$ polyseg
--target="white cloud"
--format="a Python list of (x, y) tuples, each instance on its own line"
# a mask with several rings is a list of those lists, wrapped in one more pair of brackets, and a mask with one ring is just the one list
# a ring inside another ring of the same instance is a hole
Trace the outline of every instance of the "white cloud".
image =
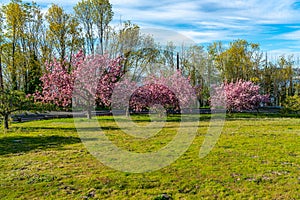
[[(51, 3), (55, 4), (67, 6), (72, 6), (76, 4), (76, 3), (80, 1), (78, 0), (34, 0), (34, 2), (35, 2), (39, 5), (40, 5), (53, 4)], [(7, 3), (12, 2), (9, 0), (2, 0), (2, 3), (6, 4)], [(23, 0), (23, 2), (27, 2), (31, 3), (33, 1), (31, 0)]]
[(182, 34), (186, 36), (194, 39), (196, 43), (210, 43), (216, 41), (227, 40), (231, 39), (228, 32), (224, 31), (217, 31), (219, 32), (213, 31), (201, 31), (203, 32), (195, 31), (178, 31)]
[(166, 45), (168, 42), (172, 41), (174, 45), (179, 46), (183, 45), (181, 44), (189, 45), (193, 45), (197, 43), (187, 34), (182, 33), (172, 30), (160, 28), (142, 28), (141, 31), (142, 34), (148, 35), (152, 35), (154, 39), (162, 45)]
[[(273, 40), (271, 39), (292, 40), (296, 41), (300, 39), (300, 29), (299, 25), (300, 13), (300, 9), (296, 5), (297, 0), (233, 0), (229, 1), (225, 0), (161, 0), (157, 1), (145, 0), (109, 0), (112, 4), (115, 15), (114, 24), (118, 23), (120, 19), (125, 20), (130, 20), (143, 28), (152, 27), (160, 29), (171, 29), (177, 31), (182, 34), (192, 38), (195, 42), (209, 42), (219, 40), (229, 40), (236, 39), (240, 37), (249, 38), (253, 38), (264, 43), (264, 39)], [(72, 7), (80, 0), (34, 0), (39, 4), (43, 5), (43, 10), (46, 10), (47, 6), (51, 2), (63, 6), (71, 13)], [(279, 31), (269, 26), (273, 24), (275, 28), (279, 24), (285, 24), (290, 26), (289, 28), (294, 30), (294, 32), (281, 34), (284, 30)], [(2, 0), (3, 4), (9, 2), (9, 0)], [(286, 51), (287, 49), (283, 47), (281, 48)], [(267, 26), (268, 30), (265, 29)]]
[(279, 49), (268, 51), (268, 60), (271, 61), (276, 61), (281, 57), (283, 56), (286, 57), (292, 56), (292, 59), (295, 63), (298, 68), (300, 66), (300, 51), (295, 51), (292, 49), (286, 48), (288, 49), (283, 48), (281, 49)]
[(279, 39), (290, 40), (294, 40), (299, 41), (300, 39), (300, 30), (296, 30), (298, 31), (295, 31), (279, 35), (278, 37)]

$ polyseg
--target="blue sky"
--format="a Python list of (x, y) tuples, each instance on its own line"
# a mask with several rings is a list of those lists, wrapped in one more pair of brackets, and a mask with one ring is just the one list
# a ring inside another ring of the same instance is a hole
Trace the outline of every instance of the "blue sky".
[[(115, 16), (114, 23), (118, 23), (120, 19), (123, 20), (130, 20), (138, 25), (142, 28), (170, 29), (190, 38), (197, 43), (204, 45), (216, 41), (221, 41), (228, 42), (237, 39), (245, 39), (250, 42), (260, 43), (262, 51), (267, 51), (272, 55), (291, 54), (300, 55), (300, 1), (294, 0), (225, 0), (191, 0), (187, 1), (183, 0), (161, 0), (157, 1), (149, 0), (111, 0)], [(50, 3), (55, 3), (60, 5), (70, 12), (78, 0), (35, 0), (41, 7), (46, 10)], [(2, 3), (7, 3), (7, 0), (2, 0)]]
[(251, 42), (260, 43), (262, 51), (267, 51), (271, 54), (288, 54), (292, 53), (299, 54), (300, 50), (300, 1), (290, 0), (247, 0), (227, 0), (191, 0), (187, 1), (181, 0), (162, 0), (158, 1), (140, 0), (111, 0), (117, 17), (122, 15), (122, 19), (129, 19), (143, 26), (172, 29), (191, 38), (198, 43), (205, 44), (217, 41), (223, 41), (227, 42), (236, 39), (245, 39)]

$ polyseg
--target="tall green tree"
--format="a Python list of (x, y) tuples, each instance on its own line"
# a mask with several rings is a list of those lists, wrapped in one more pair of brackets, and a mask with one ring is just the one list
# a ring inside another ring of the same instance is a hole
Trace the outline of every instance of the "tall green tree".
[(182, 68), (185, 73), (190, 77), (191, 83), (193, 85), (198, 85), (196, 84), (204, 85), (205, 79), (208, 77), (204, 77), (204, 73), (206, 72), (206, 55), (204, 49), (204, 47), (199, 45), (194, 45), (187, 47), (183, 48), (181, 55)]
[(105, 34), (108, 30), (109, 24), (112, 20), (114, 14), (112, 10), (112, 6), (109, 0), (91, 0), (92, 6), (92, 16), (94, 24), (96, 25), (99, 42), (100, 54), (104, 54), (104, 43), (108, 38), (104, 37), (107, 35)]
[(21, 75), (21, 80), (20, 78), (21, 85), (21, 89), (27, 94), (31, 94), (35, 92), (40, 82), (38, 81), (42, 74), (40, 47), (40, 41), (41, 35), (45, 34), (42, 28), (43, 22), (43, 16), (40, 8), (37, 4), (33, 2), (34, 3), (24, 3), (23, 5), (26, 15), (26, 19), (24, 28), (23, 33), (21, 39), (21, 53), (23, 60), (23, 64), (22, 71), (20, 71)]
[[(0, 87), (0, 114), (4, 120), (4, 128), (8, 130), (8, 119), (11, 114), (17, 111), (34, 109), (34, 104), (32, 100), (26, 96), (26, 93), (33, 93), (34, 89), (30, 90), (30, 83), (35, 79), (39, 79), (41, 76), (40, 65), (38, 61), (39, 44), (38, 39), (38, 34), (42, 34), (38, 28), (42, 20), (42, 16), (39, 7), (34, 3), (24, 3), (21, 1), (14, 0), (1, 8), (0, 17)], [(38, 85), (37, 81), (36, 83), (32, 83), (32, 87)], [(36, 73), (38, 70), (40, 73)]]
[(41, 47), (41, 43), (40, 39), (44, 34), (45, 36), (45, 32), (43, 28), (43, 16), (41, 11), (39, 7), (34, 3), (30, 4), (32, 5), (28, 5), (29, 19), (27, 22), (26, 30), (27, 36), (27, 66), (25, 74), (25, 88), (24, 90), (26, 94), (32, 94), (38, 90), (38, 88), (41, 82), (39, 80), (42, 75), (42, 56), (43, 56), (40, 52)]
[(211, 46), (210, 52), (214, 58), (214, 62), (221, 73), (223, 79), (230, 81), (235, 81), (239, 79), (256, 81), (259, 80), (259, 68), (261, 64), (262, 60), (262, 54), (260, 51), (259, 44), (254, 43), (250, 43), (245, 40), (239, 40), (234, 41), (230, 43), (228, 49), (223, 47), (222, 43), (216, 43)]
[(2, 57), (2, 52), (4, 41), (4, 34), (3, 29), (4, 31), (3, 15), (1, 7), (0, 9), (0, 91), (3, 91), (4, 89), (4, 83), (3, 74)]
[(6, 66), (10, 73), (10, 79), (11, 85), (14, 90), (20, 89), (20, 84), (18, 78), (18, 74), (21, 70), (22, 65), (23, 61), (21, 53), (21, 44), (20, 44), (23, 33), (25, 23), (27, 16), (26, 18), (26, 13), (23, 7), (22, 6), (21, 1), (11, 1), (10, 3), (4, 6), (3, 7), (7, 27), (6, 38), (8, 41), (7, 46), (6, 44), (7, 55), (9, 58), (9, 60), (7, 60)]
[(82, 0), (76, 4), (74, 8), (75, 13), (75, 17), (77, 18), (81, 25), (83, 29), (85, 44), (86, 54), (92, 54), (92, 56), (95, 52), (95, 36), (94, 29), (95, 27), (93, 13), (93, 4), (91, 0)]
[(80, 49), (82, 46), (81, 42), (79, 25), (78, 21), (69, 14), (66, 13), (63, 8), (57, 5), (53, 4), (48, 10), (45, 17), (49, 25), (47, 32), (47, 39), (49, 42), (50, 48), (54, 47), (59, 58), (62, 63), (67, 56), (70, 57), (73, 52)]
[(268, 59), (266, 55), (264, 67), (261, 70), (261, 79), (260, 84), (263, 90), (263, 93), (267, 94), (271, 94), (270, 95), (273, 100), (274, 101), (272, 103), (278, 106), (282, 104), (288, 96), (292, 96), (295, 94), (296, 90), (293, 83), (294, 72), (293, 68), (294, 62), (292, 61), (292, 57), (289, 57), (281, 56), (277, 59), (274, 59), (271, 63)]
[(173, 70), (175, 69), (175, 65), (177, 64), (175, 60), (176, 60), (177, 53), (176, 52), (176, 47), (172, 41), (168, 41), (166, 45), (163, 50), (163, 61), (164, 65), (168, 67)]
[(141, 45), (142, 38), (140, 34), (140, 28), (137, 24), (133, 24), (129, 21), (124, 21), (126, 22), (121, 23), (118, 28), (116, 27), (110, 29), (109, 36), (110, 34), (109, 43), (107, 49), (107, 50), (112, 58), (116, 58), (122, 56), (124, 59), (123, 64), (123, 68), (124, 72), (126, 72), (133, 68), (134, 68), (135, 64), (133, 63), (135, 58), (136, 58), (137, 52)]
[(209, 56), (203, 46), (199, 45), (193, 45), (184, 47), (182, 47), (181, 57), (180, 58), (181, 62), (180, 67), (184, 74), (189, 77), (191, 83), (196, 89), (197, 94), (200, 105), (203, 106), (208, 104), (209, 96), (209, 89), (211, 84), (216, 84), (218, 79), (216, 69), (214, 69)]
[(285, 58), (287, 57), (281, 56), (278, 61), (278, 63), (281, 79), (282, 86), (281, 95), (281, 103), (285, 100), (287, 96), (292, 96), (293, 94), (293, 77), (294, 73), (292, 68), (293, 64), (291, 57)]

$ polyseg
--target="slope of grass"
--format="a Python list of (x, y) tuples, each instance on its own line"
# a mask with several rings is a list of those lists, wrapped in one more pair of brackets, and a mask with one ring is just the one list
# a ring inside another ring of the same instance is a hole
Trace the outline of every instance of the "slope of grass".
[[(139, 174), (120, 172), (105, 166), (90, 154), (82, 143), (77, 133), (72, 119), (59, 119), (12, 124), (12, 129), (7, 132), (0, 133), (0, 199), (163, 199), (161, 194), (166, 194), (174, 199), (300, 199), (300, 119), (274, 118), (231, 119), (227, 120), (217, 144), (208, 156), (202, 159), (198, 157), (200, 148), (209, 125), (209, 115), (202, 115), (196, 138), (186, 153), (169, 166), (157, 171)], [(169, 118), (165, 128), (158, 134), (146, 141), (128, 136), (117, 126), (112, 117), (103, 117), (99, 118), (102, 128), (112, 141), (119, 146), (130, 151), (143, 152), (158, 150), (168, 143), (174, 136), (180, 120), (177, 116)], [(150, 120), (145, 116), (134, 116), (135, 123), (146, 124)]]

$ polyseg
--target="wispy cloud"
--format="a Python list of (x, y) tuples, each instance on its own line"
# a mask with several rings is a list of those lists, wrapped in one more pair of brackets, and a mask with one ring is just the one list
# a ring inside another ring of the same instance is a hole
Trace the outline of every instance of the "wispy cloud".
[[(115, 5), (116, 12), (116, 16), (122, 16), (123, 19), (129, 19), (136, 23), (159, 28), (170, 28), (188, 36), (192, 38), (197, 42), (204, 43), (222, 40), (227, 41), (240, 38), (247, 39), (251, 41), (261, 43), (264, 50), (274, 51), (282, 49), (283, 51), (287, 50), (286, 46), (275, 45), (272, 43), (277, 42), (279, 35), (282, 40), (300, 40), (299, 22), (300, 16), (300, 2), (293, 0), (262, 0), (264, 1), (252, 0), (247, 1), (241, 0), (226, 1), (214, 0), (192, 0), (188, 1), (176, 0), (168, 1), (170, 0), (152, 1), (144, 0), (134, 1), (135, 3), (127, 5), (121, 0), (111, 0), (112, 4)], [(279, 44), (291, 45), (289, 46), (294, 47), (288, 51), (300, 51), (297, 46), (290, 43), (279, 42)], [(295, 30), (292, 33), (285, 32)], [(275, 36), (277, 40), (272, 40)]]
[[(262, 49), (270, 51), (283, 51), (300, 52), (300, 47), (298, 47), (298, 40), (300, 40), (300, 0), (234, 0), (230, 1), (222, 0), (161, 0), (157, 1), (143, 0), (109, 0), (112, 4), (115, 15), (113, 24), (117, 24), (120, 20), (130, 20), (144, 28), (168, 29), (176, 31), (190, 38), (199, 43), (207, 43), (215, 41), (229, 41), (240, 38), (249, 40), (251, 42), (257, 42), (261, 44)], [(63, 6), (68, 12), (72, 12), (72, 7), (80, 0), (36, 0), (37, 3), (46, 9), (50, 2)], [(3, 4), (9, 2), (8, 0), (2, 0)]]
[(282, 34), (277, 37), (280, 38), (284, 40), (293, 40), (300, 41), (300, 30), (298, 30), (291, 32)]

